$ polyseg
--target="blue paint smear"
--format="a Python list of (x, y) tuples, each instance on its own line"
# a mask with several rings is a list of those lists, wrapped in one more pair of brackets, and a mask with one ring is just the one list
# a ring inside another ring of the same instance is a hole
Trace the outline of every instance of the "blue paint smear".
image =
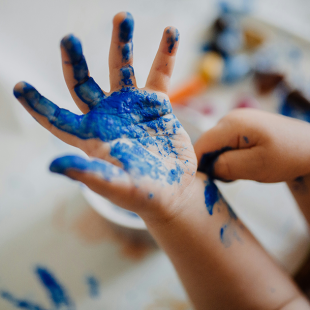
[(171, 53), (173, 49), (175, 44), (179, 39), (179, 32), (176, 28), (175, 31), (172, 31), (170, 26), (170, 28), (166, 30), (166, 34), (170, 35), (167, 38), (167, 43), (169, 44), (168, 48), (168, 52)]
[(155, 196), (154, 195), (153, 193), (149, 193), (149, 199), (151, 199)]
[(127, 12), (126, 15), (126, 17), (122, 23), (120, 23), (119, 31), (119, 37), (120, 41), (126, 43), (131, 40), (132, 40), (134, 27), (134, 22), (133, 18), (131, 14)]
[[(159, 100), (155, 93), (150, 93), (130, 87), (125, 87), (109, 96), (96, 95), (96, 103), (86, 115), (76, 115), (69, 111), (60, 108), (37, 92), (31, 85), (24, 83), (23, 89), (13, 92), (17, 98), (22, 97), (33, 110), (47, 118), (49, 122), (57, 128), (81, 139), (99, 139), (104, 142), (108, 142), (111, 148), (110, 155), (118, 159), (123, 165), (125, 170), (137, 177), (148, 175), (154, 179), (164, 178), (170, 184), (180, 181), (183, 170), (178, 166), (174, 169), (169, 170), (162, 164), (162, 158), (171, 154), (178, 156), (172, 138), (182, 126), (173, 114), (170, 102), (166, 100)], [(63, 160), (61, 166), (59, 161), (51, 167), (56, 172), (63, 172), (63, 168), (68, 167)], [(147, 150), (150, 146), (156, 147), (160, 156)], [(130, 71), (127, 77), (125, 73), (124, 79), (128, 79), (131, 71), (130, 67), (124, 67)], [(79, 168), (86, 163), (78, 162)], [(125, 142), (118, 140), (125, 137)], [(97, 163), (95, 168), (101, 170)], [(101, 166), (102, 170), (106, 170), (106, 167)]]
[(124, 45), (122, 49), (122, 61), (124, 62), (128, 62), (131, 57), (133, 49), (133, 45), (132, 43), (128, 43)]
[[(52, 305), (52, 309), (59, 309), (74, 310), (75, 306), (69, 295), (67, 293), (62, 285), (58, 281), (56, 278), (50, 271), (43, 267), (37, 266), (35, 272), (46, 291), (47, 292)], [(20, 299), (15, 297), (10, 293), (5, 291), (1, 291), (1, 297), (9, 302), (14, 306), (21, 309), (32, 310), (45, 310), (47, 309), (31, 301), (28, 301), (24, 299)]]
[(243, 136), (244, 141), (248, 144), (249, 143), (249, 139), (245, 136)]
[(84, 55), (83, 55), (81, 42), (74, 35), (70, 34), (62, 39), (61, 44), (63, 46), (67, 53), (70, 59), (70, 63), (73, 67), (74, 74), (74, 78), (79, 82), (77, 83), (82, 83), (88, 79), (88, 68)]
[(88, 286), (89, 292), (89, 296), (93, 298), (95, 298), (99, 296), (100, 294), (100, 283), (98, 279), (96, 277), (92, 276), (88, 276), (86, 279), (86, 282)]
[(221, 195), (219, 192), (217, 187), (212, 180), (207, 180), (209, 181), (204, 181), (205, 187), (204, 196), (205, 194), (205, 201), (206, 207), (210, 215), (214, 214), (213, 213), (213, 208), (216, 203), (221, 199)]
[(114, 177), (116, 177), (124, 175), (124, 171), (107, 162), (96, 160), (90, 161), (78, 156), (63, 156), (65, 157), (58, 158), (53, 161), (50, 166), (50, 171), (61, 174), (66, 174), (67, 169), (72, 169), (77, 170), (83, 172), (87, 172), (99, 174), (104, 180), (110, 181)]
[(70, 297), (67, 293), (62, 285), (58, 282), (56, 278), (50, 271), (43, 267), (36, 267), (35, 271), (48, 294), (53, 305), (56, 309), (60, 309), (64, 306), (66, 306), (68, 310), (69, 309), (74, 309), (75, 307), (73, 302)]
[(216, 179), (227, 182), (229, 182), (229, 180), (224, 180), (215, 176), (214, 171), (214, 166), (219, 156), (225, 152), (232, 150), (232, 148), (228, 146), (226, 146), (219, 150), (218, 150), (204, 154), (201, 159), (198, 167), (198, 171), (202, 172), (207, 174), (211, 180)]
[(0, 294), (2, 298), (6, 300), (14, 306), (14, 307), (22, 309), (31, 310), (46, 310), (46, 308), (44, 308), (30, 301), (29, 301), (22, 299), (15, 298), (11, 293), (5, 291), (1, 291)]

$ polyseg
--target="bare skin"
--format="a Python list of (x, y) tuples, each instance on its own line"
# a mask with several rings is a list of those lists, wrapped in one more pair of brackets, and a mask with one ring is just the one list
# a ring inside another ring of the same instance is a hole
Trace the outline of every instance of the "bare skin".
[[(289, 304), (300, 302), (299, 309), (309, 309), (308, 303), (288, 276), (273, 261), (243, 225), (205, 174), (197, 172), (197, 158), (187, 134), (172, 113), (167, 93), (173, 68), (176, 51), (179, 43), (177, 30), (171, 27), (166, 28), (145, 87), (141, 89), (136, 88), (135, 78), (130, 67), (133, 61), (132, 54), (132, 33), (128, 31), (122, 35), (122, 28), (130, 28), (131, 18), (127, 13), (119, 13), (114, 17), (112, 38), (109, 61), (111, 88), (110, 92), (100, 92), (98, 84), (89, 88), (88, 83), (93, 83), (83, 63), (76, 38), (66, 36), (62, 49), (63, 69), (66, 82), (73, 99), (84, 114), (77, 117), (70, 112), (62, 110), (43, 97), (31, 86), (21, 83), (15, 86), (15, 95), (28, 112), (44, 127), (56, 136), (67, 143), (80, 148), (88, 155), (96, 159), (92, 161), (73, 157), (59, 158), (52, 163), (51, 170), (84, 183), (93, 190), (119, 205), (140, 215), (143, 219), (154, 237), (171, 259), (196, 309), (200, 310), (213, 309), (293, 309)], [(126, 113), (111, 113), (109, 104), (118, 104), (126, 110), (137, 104), (132, 98), (137, 98), (142, 102), (139, 109)], [(153, 103), (157, 108), (158, 113), (152, 108), (153, 117), (145, 119), (145, 113)], [(125, 68), (130, 74), (130, 82), (124, 73)], [(117, 144), (122, 146), (122, 152), (116, 152)], [(74, 44), (75, 48), (73, 55), (71, 49)], [(134, 145), (135, 153), (130, 150)], [(150, 173), (145, 173), (146, 167)], [(95, 119), (98, 123), (92, 124)]]

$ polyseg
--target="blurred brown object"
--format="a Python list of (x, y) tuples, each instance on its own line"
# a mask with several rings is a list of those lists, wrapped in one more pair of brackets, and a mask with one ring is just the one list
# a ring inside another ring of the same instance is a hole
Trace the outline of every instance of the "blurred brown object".
[(304, 97), (300, 91), (296, 90), (295, 90), (291, 92), (290, 92), (287, 97), (286, 100), (287, 104), (288, 104), (293, 107), (298, 108), (302, 110), (306, 110), (306, 111), (310, 109), (310, 101), (306, 98)]
[(249, 29), (244, 29), (244, 34), (245, 44), (246, 48), (251, 49), (255, 49), (261, 45), (265, 40), (264, 36), (255, 30), (253, 29), (251, 29), (247, 28)]
[(300, 269), (298, 271), (294, 277), (294, 279), (299, 287), (302, 291), (307, 297), (310, 301), (310, 252), (307, 258), (307, 259)]
[(267, 94), (274, 90), (278, 84), (284, 80), (284, 75), (277, 73), (270, 72), (270, 73), (261, 72), (257, 71), (254, 76), (254, 82), (258, 92), (263, 95)]

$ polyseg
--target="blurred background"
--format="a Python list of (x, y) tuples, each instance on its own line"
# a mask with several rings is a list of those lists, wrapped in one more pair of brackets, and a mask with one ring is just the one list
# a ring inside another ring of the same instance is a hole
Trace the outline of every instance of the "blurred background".
[[(108, 57), (113, 17), (118, 11), (129, 11), (135, 19), (134, 48), (134, 66), (138, 86), (143, 87), (165, 27), (170, 25), (179, 28), (181, 39), (171, 86), (175, 112), (194, 141), (204, 131), (210, 128), (224, 115), (234, 108), (253, 107), (310, 121), (310, 0), (235, 0), (230, 1), (172, 0), (145, 1), (105, 0), (63, 0), (45, 1), (0, 0), (0, 7), (0, 283), (0, 309), (144, 309), (148, 310), (167, 309), (186, 310), (192, 308), (170, 262), (162, 251), (157, 248), (140, 221), (130, 222), (131, 215), (123, 212), (69, 179), (49, 173), (48, 166), (55, 157), (67, 154), (82, 154), (79, 150), (64, 144), (36, 123), (13, 96), (12, 89), (17, 82), (24, 80), (35, 86), (42, 94), (60, 106), (80, 114), (67, 89), (62, 74), (59, 44), (63, 36), (73, 33), (81, 39), (91, 75), (104, 90), (109, 91)], [(297, 272), (307, 256), (310, 240), (306, 224), (285, 184), (266, 185), (243, 181), (230, 184), (217, 183), (225, 197), (239, 216), (272, 256), (292, 275)], [(214, 78), (204, 79), (204, 84), (198, 90), (191, 87), (191, 81), (217, 71)], [(210, 62), (210, 53), (217, 53), (216, 59)], [(184, 87), (188, 90), (186, 94), (179, 91)]]

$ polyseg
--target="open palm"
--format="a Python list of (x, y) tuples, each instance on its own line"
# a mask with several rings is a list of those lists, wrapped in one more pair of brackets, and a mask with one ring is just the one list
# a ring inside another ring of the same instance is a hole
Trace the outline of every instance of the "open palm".
[(51, 165), (50, 170), (81, 181), (95, 191), (121, 206), (139, 213), (144, 212), (146, 199), (150, 205), (176, 206), (176, 199), (192, 182), (197, 167), (196, 158), (189, 137), (173, 113), (167, 94), (170, 77), (172, 73), (179, 37), (178, 31), (170, 26), (165, 29), (161, 43), (144, 89), (137, 89), (134, 75), (132, 49), (133, 19), (129, 13), (119, 13), (114, 17), (112, 39), (109, 60), (111, 92), (105, 94), (89, 75), (87, 64), (83, 55), (80, 41), (72, 35), (65, 37), (61, 42), (64, 76), (71, 95), (84, 115), (78, 115), (60, 108), (37, 92), (35, 88), (23, 81), (15, 86), (14, 94), (33, 117), (42, 125), (60, 139), (83, 150), (88, 155), (97, 159), (91, 161), (75, 156), (67, 156), (56, 159)]

